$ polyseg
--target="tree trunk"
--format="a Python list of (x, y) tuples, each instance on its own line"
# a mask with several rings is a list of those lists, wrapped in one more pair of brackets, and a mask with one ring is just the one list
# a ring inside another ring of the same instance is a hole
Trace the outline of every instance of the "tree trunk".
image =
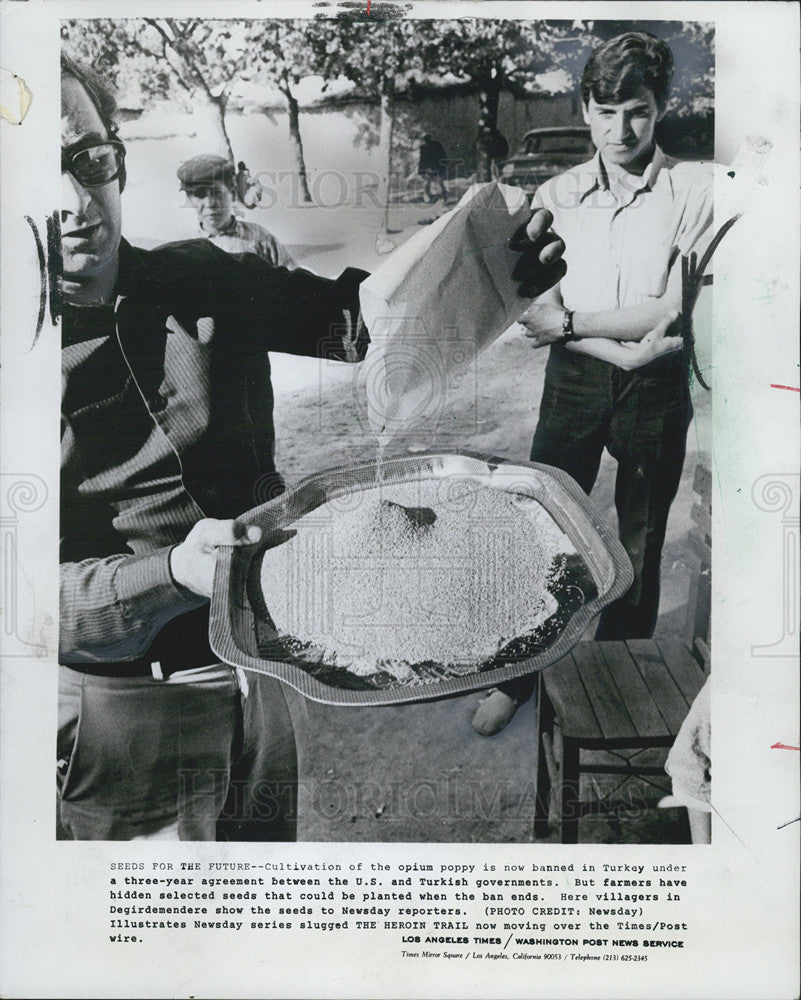
[(290, 138), (293, 146), (298, 169), (301, 195), (306, 203), (312, 203), (312, 198), (309, 190), (302, 143), (299, 127), (299, 108), (298, 103), (291, 91), (287, 81), (283, 81), (280, 89), (285, 98), (287, 104)]
[(392, 146), (394, 119), (393, 114), (393, 95), (390, 81), (385, 81), (381, 91), (379, 145), (382, 155), (381, 177), (379, 187), (379, 199), (384, 201), (384, 226), (385, 232), (389, 232), (389, 215), (391, 191), (392, 169)]
[(224, 97), (212, 98), (212, 103), (219, 126), (220, 136), (225, 149), (225, 154), (229, 159), (231, 163), (235, 164), (234, 154), (227, 128), (225, 118), (225, 114), (227, 102)]
[(476, 174), (478, 182), (488, 182), (492, 179), (490, 147), (492, 140), (492, 135), (497, 127), (497, 118), (501, 84), (500, 77), (496, 76), (486, 80), (479, 93), (479, 111), (478, 132), (476, 144), (476, 153), (477, 161)]
[(485, 124), (488, 128), (493, 129), (497, 127), (497, 120), (500, 92), (500, 78), (497, 75), (488, 81), (486, 86), (480, 96), (480, 115), (484, 120)]

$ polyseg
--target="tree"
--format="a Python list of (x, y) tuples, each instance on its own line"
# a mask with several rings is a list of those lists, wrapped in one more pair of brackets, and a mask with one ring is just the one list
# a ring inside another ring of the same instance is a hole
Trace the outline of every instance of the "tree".
[(318, 73), (328, 80), (344, 77), (356, 84), (363, 95), (379, 99), (380, 106), (379, 145), (384, 154), (378, 196), (385, 206), (384, 228), (389, 229), (389, 210), (392, 173), (392, 142), (395, 98), (399, 89), (403, 88), (414, 71), (420, 72), (425, 68), (421, 53), (431, 35), (431, 22), (391, 16), (391, 11), (384, 10), (382, 16), (367, 16), (359, 12), (336, 20), (316, 19), (314, 31), (308, 37), (314, 53), (314, 63)]
[(160, 38), (160, 51), (157, 55), (169, 64), (179, 85), (192, 97), (201, 96), (212, 110), (224, 153), (231, 161), (235, 160), (225, 121), (225, 114), (232, 84), (239, 79), (247, 62), (247, 49), (242, 38), (242, 22), (212, 21), (201, 19), (145, 18), (145, 22)]
[[(299, 107), (293, 89), (303, 77), (314, 73), (313, 56), (316, 49), (309, 44), (310, 35), (320, 32), (313, 21), (263, 19), (250, 21), (156, 18), (128, 20), (66, 21), (61, 32), (70, 52), (99, 69), (116, 85), (124, 81), (143, 93), (147, 100), (182, 94), (195, 104), (199, 99), (209, 108), (218, 152), (235, 161), (225, 117), (232, 88), (241, 80), (263, 80), (278, 88), (287, 104), (290, 138), (295, 152), (304, 200), (311, 202), (299, 125)], [(126, 72), (135, 64), (136, 74)]]
[(63, 36), (68, 50), (78, 58), (94, 66), (116, 84), (122, 67), (137, 58), (146, 76), (142, 82), (149, 96), (173, 96), (176, 87), (194, 103), (199, 99), (210, 110), (218, 153), (233, 160), (234, 156), (225, 121), (225, 114), (232, 85), (240, 78), (248, 61), (243, 22), (196, 19), (146, 18), (126, 20), (103, 19), (65, 22)]
[(435, 35), (423, 45), (420, 56), (428, 74), (443, 75), (447, 73), (466, 81), (477, 91), (479, 100), (479, 119), (477, 123), (477, 180), (485, 181), (491, 180), (489, 146), (492, 134), (496, 129), (500, 94), (505, 90), (521, 97), (535, 88), (535, 75), (553, 67), (556, 59), (555, 41), (562, 36), (562, 29), (554, 23), (473, 18), (436, 22)]
[(250, 22), (247, 31), (247, 45), (251, 56), (249, 74), (251, 78), (266, 76), (280, 91), (287, 105), (290, 138), (298, 166), (302, 196), (307, 203), (313, 201), (309, 189), (299, 123), (299, 106), (293, 90), (303, 77), (315, 74), (314, 55), (315, 49), (311, 43), (318, 30), (313, 22), (306, 20), (266, 20)]
[(104, 77), (118, 94), (126, 93), (132, 81), (129, 77), (136, 76), (136, 91), (147, 100), (156, 95), (162, 96), (169, 94), (172, 86), (172, 72), (168, 66), (159, 64), (152, 53), (144, 51), (137, 41), (135, 35), (142, 25), (141, 21), (118, 21), (107, 19), (69, 20), (62, 22), (61, 35), (65, 51), (80, 62), (93, 68)]
[(562, 29), (537, 22), (468, 18), (457, 20), (429, 20), (413, 19), (384, 11), (380, 18), (367, 16), (365, 11), (352, 11), (350, 16), (327, 22), (327, 30), (316, 39), (315, 64), (325, 78), (343, 76), (355, 83), (363, 96), (380, 100), (380, 144), (385, 153), (381, 186), (387, 206), (389, 183), (392, 172), (392, 136), (395, 100), (401, 93), (423, 89), (437, 90), (444, 79), (460, 81), (479, 95), (479, 117), (477, 123), (478, 180), (491, 180), (489, 146), (497, 121), (499, 98), (504, 89), (523, 96), (533, 86), (536, 74), (554, 65), (554, 39), (562, 36)]

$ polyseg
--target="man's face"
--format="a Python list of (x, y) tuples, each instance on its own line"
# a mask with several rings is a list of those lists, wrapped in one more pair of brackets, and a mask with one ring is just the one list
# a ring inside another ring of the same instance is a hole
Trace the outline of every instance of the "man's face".
[(226, 227), (231, 220), (233, 207), (233, 194), (229, 186), (222, 179), (207, 184), (199, 185), (186, 191), (190, 202), (197, 212), (201, 226), (205, 231), (213, 234)]
[[(115, 262), (121, 238), (121, 212), (119, 178), (98, 186), (85, 187), (71, 173), (63, 172), (62, 177), (62, 246), (64, 283), (67, 296), (81, 286), (85, 286), (100, 276)], [(109, 138), (99, 114), (81, 83), (71, 76), (62, 78), (62, 149), (81, 141)]]
[(652, 154), (654, 129), (664, 112), (658, 108), (653, 92), (648, 87), (641, 87), (632, 98), (618, 104), (598, 104), (592, 96), (589, 103), (583, 107), (584, 120), (590, 127), (592, 141), (606, 162), (631, 170), (644, 168)]

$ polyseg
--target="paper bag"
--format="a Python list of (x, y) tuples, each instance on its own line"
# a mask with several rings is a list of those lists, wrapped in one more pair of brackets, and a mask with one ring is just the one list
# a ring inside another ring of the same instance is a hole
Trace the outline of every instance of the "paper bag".
[(372, 340), (363, 370), (369, 424), (383, 447), (393, 438), (414, 432), (417, 440), (432, 441), (451, 385), (479, 354), (519, 318), (530, 302), (519, 296), (511, 274), (519, 255), (508, 248), (508, 241), (529, 215), (528, 200), (522, 189), (494, 183), (473, 186), (454, 209), (401, 245), (360, 287), (361, 309)]

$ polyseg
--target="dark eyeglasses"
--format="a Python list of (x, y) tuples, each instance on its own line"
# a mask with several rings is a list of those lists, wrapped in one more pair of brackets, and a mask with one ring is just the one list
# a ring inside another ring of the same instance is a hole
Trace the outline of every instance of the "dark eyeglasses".
[(123, 143), (116, 139), (89, 141), (84, 140), (62, 149), (61, 158), (61, 172), (68, 172), (85, 187), (101, 186), (119, 178), (124, 166), (125, 148)]

